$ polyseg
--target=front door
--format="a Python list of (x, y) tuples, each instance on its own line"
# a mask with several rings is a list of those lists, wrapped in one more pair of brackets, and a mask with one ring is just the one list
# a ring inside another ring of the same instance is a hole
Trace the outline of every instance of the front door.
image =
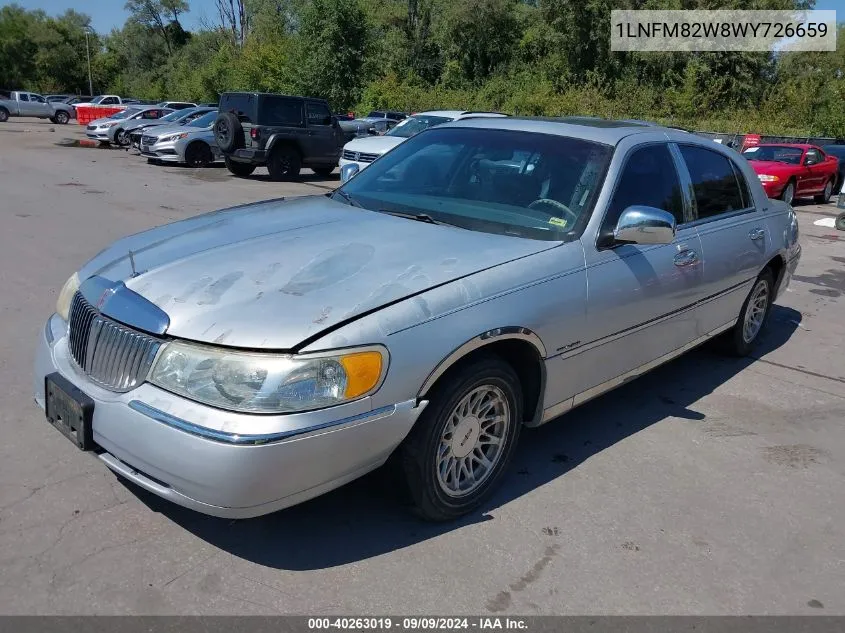
[(308, 132), (308, 141), (311, 153), (311, 161), (315, 163), (330, 164), (336, 164), (339, 157), (340, 146), (335, 139), (335, 129), (330, 111), (324, 103), (306, 102), (306, 116)]
[(53, 109), (43, 96), (31, 93), (30, 94), (30, 105), (32, 109), (32, 115), (40, 117), (49, 117), (53, 115)]
[(699, 309), (699, 335), (704, 335), (735, 320), (754, 280), (765, 263), (766, 244), (773, 239), (767, 233), (765, 223), (753, 200), (743, 172), (726, 154), (694, 145), (680, 145), (678, 149), (689, 177), (693, 194), (693, 213), (701, 242), (704, 276), (702, 291), (702, 303)]
[[(576, 384), (575, 405), (602, 390), (602, 386), (681, 348), (696, 337), (695, 305), (702, 283), (701, 246), (696, 228), (688, 223), (689, 215), (687, 200), (683, 194), (674, 159), (666, 142), (635, 147), (627, 157), (602, 223), (597, 243), (584, 243), (588, 288), (585, 335), (572, 350), (564, 354), (563, 359), (571, 367)], [(671, 212), (677, 221), (676, 236), (672, 244), (658, 245), (615, 244), (612, 237), (615, 226), (623, 210), (632, 205), (645, 205)]]

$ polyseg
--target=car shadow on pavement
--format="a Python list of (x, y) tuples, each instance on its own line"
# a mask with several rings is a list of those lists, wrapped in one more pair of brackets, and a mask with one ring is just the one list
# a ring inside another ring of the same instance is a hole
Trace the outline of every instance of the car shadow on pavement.
[[(482, 509), (458, 521), (440, 524), (424, 523), (409, 512), (396, 486), (392, 469), (385, 467), (339, 489), (305, 503), (260, 518), (235, 521), (209, 517), (169, 503), (127, 481), (120, 480), (148, 506), (209, 543), (236, 556), (267, 567), (292, 570), (313, 570), (333, 567), (382, 555), (478, 522), (495, 520), (488, 512), (572, 471), (592, 456), (641, 430), (672, 417), (704, 424), (706, 415), (696, 410), (695, 403), (754, 362), (755, 357), (737, 358), (723, 356), (713, 345), (706, 345), (537, 429), (524, 429), (515, 457), (500, 489)], [(800, 311), (774, 305), (767, 328), (754, 355), (759, 358), (786, 343), (801, 321)]]

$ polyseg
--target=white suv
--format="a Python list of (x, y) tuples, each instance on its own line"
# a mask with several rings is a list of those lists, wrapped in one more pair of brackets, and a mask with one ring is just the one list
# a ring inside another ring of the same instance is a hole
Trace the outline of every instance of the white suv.
[(349, 142), (344, 146), (339, 163), (340, 168), (348, 164), (357, 164), (360, 170), (365, 168), (376, 159), (409, 138), (430, 127), (461, 119), (489, 117), (503, 117), (508, 116), (500, 113), (451, 110), (441, 110), (417, 113), (404, 119), (383, 135), (357, 138)]

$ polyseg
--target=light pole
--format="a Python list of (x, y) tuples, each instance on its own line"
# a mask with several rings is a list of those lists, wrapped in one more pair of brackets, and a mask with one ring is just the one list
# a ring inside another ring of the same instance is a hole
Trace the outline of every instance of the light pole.
[(91, 69), (90, 57), (89, 38), (90, 28), (85, 28), (86, 44), (86, 51), (88, 71), (89, 87), (89, 95), (93, 96), (92, 78)]

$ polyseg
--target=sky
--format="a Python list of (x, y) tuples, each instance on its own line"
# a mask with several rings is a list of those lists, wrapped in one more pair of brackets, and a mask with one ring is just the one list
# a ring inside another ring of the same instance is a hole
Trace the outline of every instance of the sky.
[[(112, 28), (122, 26), (127, 16), (123, 8), (125, 0), (0, 0), (0, 6), (9, 4), (16, 3), (28, 9), (40, 8), (52, 15), (63, 13), (66, 9), (71, 8), (91, 16), (93, 29), (100, 33), (108, 33)], [(199, 26), (203, 18), (212, 20), (216, 20), (215, 0), (189, 0), (191, 10), (182, 21), (184, 28), (191, 31)], [(838, 9), (837, 19), (840, 23), (845, 21), (845, 0), (817, 0), (815, 8), (819, 10), (827, 10)]]

